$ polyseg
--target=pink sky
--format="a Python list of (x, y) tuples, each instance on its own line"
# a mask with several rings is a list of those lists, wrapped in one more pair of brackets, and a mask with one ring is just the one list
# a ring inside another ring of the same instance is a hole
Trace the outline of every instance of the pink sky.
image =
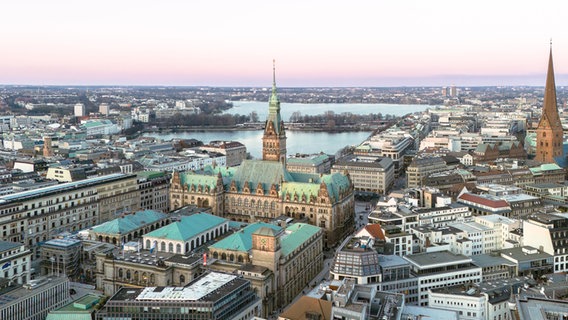
[[(565, 32), (568, 15), (568, 1), (550, 1), (546, 6), (534, 1), (359, 1), (352, 3), (345, 1), (156, 1), (106, 0), (89, 2), (65, 0), (54, 1), (24, 0), (3, 3), (0, 28), (3, 32), (0, 65), (0, 84), (63, 84), (270, 86), (272, 58), (277, 60), (278, 82), (280, 86), (356, 86), (439, 85), (453, 83), (457, 85), (499, 85), (516, 84), (544, 85), (549, 38), (553, 39), (556, 74), (568, 74), (568, 36)], [(568, 77), (557, 76), (557, 85), (568, 85)]]

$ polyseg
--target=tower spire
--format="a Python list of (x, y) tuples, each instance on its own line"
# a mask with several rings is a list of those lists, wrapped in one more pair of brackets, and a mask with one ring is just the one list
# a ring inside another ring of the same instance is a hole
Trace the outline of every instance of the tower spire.
[(268, 160), (279, 161), (285, 164), (286, 156), (286, 138), (284, 126), (280, 112), (280, 103), (277, 92), (275, 76), (275, 59), (273, 59), (273, 75), (272, 92), (269, 101), (269, 111), (265, 127), (263, 138), (263, 160)]
[(275, 59), (273, 59), (273, 92), (276, 88), (275, 73)]
[(547, 163), (557, 162), (555, 158), (563, 156), (563, 130), (561, 121), (558, 112), (554, 73), (552, 51), (552, 42), (550, 42), (550, 47), (549, 58), (544, 95), (542, 115), (537, 128), (537, 160)]

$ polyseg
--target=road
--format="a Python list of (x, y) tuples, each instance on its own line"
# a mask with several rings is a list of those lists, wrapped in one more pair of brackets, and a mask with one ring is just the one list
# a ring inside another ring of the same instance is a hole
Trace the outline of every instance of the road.
[[(301, 291), (289, 305), (283, 308), (273, 315), (268, 318), (270, 320), (277, 319), (279, 314), (290, 305), (294, 303), (304, 295), (310, 291), (320, 283), (324, 280), (329, 279), (329, 271), (335, 255), (341, 246), (342, 248), (343, 242), (342, 244), (332, 249), (324, 251), (324, 263), (322, 271)], [(371, 210), (370, 202), (356, 201), (355, 204), (355, 217), (356, 231), (360, 230), (362, 227), (368, 223), (368, 215)], [(348, 239), (344, 239), (344, 243), (345, 241)]]

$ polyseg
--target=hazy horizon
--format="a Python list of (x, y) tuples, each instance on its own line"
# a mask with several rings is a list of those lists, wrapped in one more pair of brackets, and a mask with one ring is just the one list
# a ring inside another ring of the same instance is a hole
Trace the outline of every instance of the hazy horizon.
[(454, 84), (458, 86), (544, 86), (550, 39), (552, 39), (558, 85), (568, 85), (568, 37), (563, 31), (568, 2), (500, 1), (481, 0), (456, 2), (447, 0), (386, 2), (363, 0), (351, 3), (324, 0), (273, 2), (250, 0), (245, 2), (221, 0), (213, 2), (172, 0), (164, 2), (144, 0), (100, 1), (88, 4), (69, 0), (39, 1), (7, 2), (3, 7), (4, 16), (0, 21), (0, 28), (7, 31), (3, 37), (3, 54), (0, 60), (0, 83), (8, 85), (108, 85), (250, 87), (270, 86), (272, 78), (272, 58), (277, 60), (277, 84), (283, 87), (355, 87), (438, 86)]

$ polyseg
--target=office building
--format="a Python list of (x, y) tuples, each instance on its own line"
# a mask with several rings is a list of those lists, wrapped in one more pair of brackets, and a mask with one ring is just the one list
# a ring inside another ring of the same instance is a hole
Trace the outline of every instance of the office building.
[(68, 303), (70, 298), (69, 287), (69, 281), (67, 277), (51, 277), (35, 279), (23, 285), (8, 286), (5, 284), (0, 285), (2, 293), (0, 296), (0, 319), (13, 320), (27, 319), (28, 320), (44, 320), (50, 311), (61, 307)]
[(150, 317), (154, 319), (172, 320), (177, 319), (245, 320), (252, 319), (261, 313), (261, 302), (252, 289), (249, 281), (235, 275), (211, 272), (195, 280), (183, 287), (148, 287), (135, 289), (131, 288), (122, 288), (108, 300), (106, 304), (96, 315), (97, 320), (124, 318)]

